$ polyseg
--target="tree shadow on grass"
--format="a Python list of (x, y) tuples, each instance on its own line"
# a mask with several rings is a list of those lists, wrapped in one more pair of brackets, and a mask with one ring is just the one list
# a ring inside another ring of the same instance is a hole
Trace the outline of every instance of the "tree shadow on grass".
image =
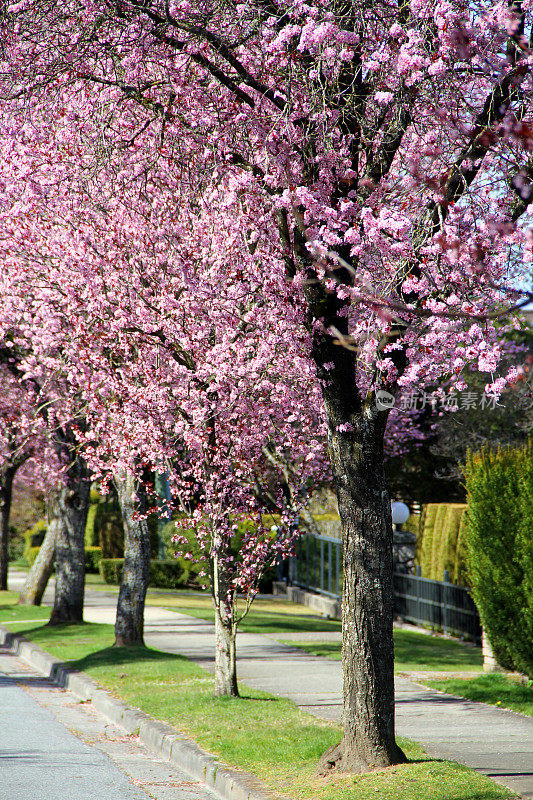
[(111, 646), (88, 654), (76, 660), (64, 661), (70, 670), (86, 671), (95, 667), (104, 666), (120, 666), (135, 663), (154, 663), (171, 661), (175, 663), (191, 664), (190, 660), (183, 655), (166, 653), (143, 646), (136, 645), (129, 647), (121, 647)]
[[(281, 614), (259, 611), (251, 611), (239, 626), (239, 632), (263, 634), (261, 633), (307, 632), (341, 632), (341, 625), (339, 621), (327, 619), (314, 615), (299, 615)], [(214, 624), (214, 615), (210, 609), (201, 609), (183, 606), (163, 606), (165, 609), (204, 620), (209, 623)]]

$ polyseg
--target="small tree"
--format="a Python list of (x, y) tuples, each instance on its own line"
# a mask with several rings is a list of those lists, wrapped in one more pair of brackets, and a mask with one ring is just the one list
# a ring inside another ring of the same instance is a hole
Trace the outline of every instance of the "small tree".
[(523, 448), (501, 448), (495, 451), (485, 448), (477, 453), (469, 453), (465, 469), (468, 502), (466, 540), (469, 580), (480, 617), (499, 662), (504, 666), (518, 669), (533, 677), (533, 541), (531, 534), (533, 523), (533, 444), (531, 439)]

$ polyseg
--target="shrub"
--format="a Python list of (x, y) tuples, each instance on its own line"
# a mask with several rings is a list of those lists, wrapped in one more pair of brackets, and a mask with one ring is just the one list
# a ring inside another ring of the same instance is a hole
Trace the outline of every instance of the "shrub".
[(8, 544), (8, 561), (17, 561), (23, 557), (25, 546), (24, 538), (12, 530), (10, 525), (10, 536)]
[(421, 534), (421, 539), (418, 558), (421, 567), (422, 575), (429, 577), (431, 570), (432, 547), (433, 535), (438, 507), (437, 503), (429, 503), (425, 508), (423, 515), (423, 520)]
[[(195, 579), (194, 565), (184, 559), (179, 558), (171, 560), (152, 560), (150, 564), (150, 571), (149, 586), (170, 589), (181, 589), (196, 585)], [(118, 585), (121, 581), (124, 558), (118, 559), (101, 559), (99, 563), (99, 571), (104, 581), (108, 584)]]
[(91, 490), (90, 497), (92, 498), (88, 508), (87, 519), (85, 531), (85, 543), (86, 547), (90, 547), (99, 546), (98, 532), (95, 528), (95, 522), (98, 509), (98, 500), (94, 500), (95, 490)]
[(30, 568), (32, 566), (39, 552), (40, 548), (39, 546), (35, 547), (30, 547), (25, 550), (25, 558)]
[[(175, 520), (166, 524), (163, 528), (161, 534), (166, 546), (166, 551), (168, 559), (177, 559), (189, 573), (188, 584), (192, 586), (209, 586), (209, 575), (204, 575), (201, 580), (197, 575), (202, 571), (207, 572), (204, 557), (198, 545), (194, 528), (187, 528), (177, 527)], [(243, 535), (254, 527), (255, 523), (252, 519), (240, 518), (237, 522), (237, 530), (231, 540), (231, 550), (233, 554), (238, 555)], [(277, 568), (275, 564), (265, 570), (258, 587), (260, 592), (272, 592), (272, 583), (277, 577)], [(280, 515), (269, 514), (264, 516), (264, 523), (266, 528), (280, 524)], [(177, 532), (187, 540), (187, 545), (177, 545), (172, 542), (172, 536)], [(182, 557), (179, 553), (188, 553), (192, 554), (192, 560)]]
[(38, 550), (44, 539), (47, 528), (47, 520), (44, 518), (39, 520), (30, 528), (23, 533), (24, 545), (23, 555), (30, 567), (36, 558), (34, 557), (30, 564), (29, 557), (30, 552), (34, 547)]
[(461, 517), (457, 538), (453, 572), (453, 583), (463, 586), (469, 586), (469, 581), (467, 567), (466, 535), (467, 515), (465, 511)]
[(447, 570), (452, 581), (454, 580), (455, 568), (457, 557), (457, 550), (458, 536), (462, 518), (466, 510), (466, 504), (449, 503), (447, 507), (440, 536), (440, 543), (436, 565), (435, 566), (434, 579), (442, 580), (444, 570)]
[(184, 588), (189, 585), (192, 573), (191, 564), (192, 563), (180, 558), (171, 560), (152, 560), (150, 564), (150, 574), (149, 585), (159, 588), (176, 589)]
[(99, 562), (98, 566), (100, 574), (106, 584), (120, 585), (124, 559), (122, 558), (102, 558)]
[(466, 504), (454, 503), (433, 503), (427, 505), (422, 512), (420, 526), (420, 538), (417, 543), (416, 558), (421, 567), (423, 577), (442, 581), (444, 569), (448, 571), (450, 580), (455, 583), (464, 584), (465, 579), (464, 560), (464, 553), (459, 549), (461, 524), (466, 508)]
[(465, 535), (468, 575), (480, 617), (499, 663), (503, 666), (517, 669), (533, 677), (533, 542), (531, 535), (533, 524), (533, 442), (529, 441), (523, 448), (501, 448), (494, 452), (486, 448), (475, 454), (469, 453), (464, 471), (468, 496), (468, 508)]
[(85, 546), (85, 569), (87, 573), (98, 574), (99, 571), (98, 566), (99, 562), (102, 558), (102, 550), (100, 547), (92, 546)]
[(418, 537), (420, 527), (421, 519), (421, 515), (417, 514), (410, 514), (410, 515), (407, 521), (403, 526), (403, 530), (412, 534)]
[(115, 495), (110, 494), (100, 500), (96, 506), (94, 521), (94, 538), (102, 550), (103, 558), (109, 559), (122, 558), (124, 551), (124, 539), (122, 517), (118, 501)]

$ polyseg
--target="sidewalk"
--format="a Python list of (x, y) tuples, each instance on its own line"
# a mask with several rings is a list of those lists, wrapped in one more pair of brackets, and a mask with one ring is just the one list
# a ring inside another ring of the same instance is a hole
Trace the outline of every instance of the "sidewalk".
[[(533, 799), (533, 720), (522, 715), (443, 694), (426, 688), (404, 678), (396, 677), (396, 728), (399, 735), (421, 742), (430, 755), (457, 761), (482, 772), (525, 798)], [(342, 711), (341, 680), (341, 663), (315, 657), (263, 635), (239, 633), (237, 643), (239, 680), (251, 687), (288, 698), (317, 717), (339, 722)], [(210, 671), (214, 671), (214, 627), (208, 622), (157, 607), (147, 607), (145, 619), (145, 644), (163, 651), (184, 655)], [(88, 589), (86, 593), (85, 620), (114, 624), (116, 595)], [(23, 576), (12, 572), (10, 588), (18, 589)]]

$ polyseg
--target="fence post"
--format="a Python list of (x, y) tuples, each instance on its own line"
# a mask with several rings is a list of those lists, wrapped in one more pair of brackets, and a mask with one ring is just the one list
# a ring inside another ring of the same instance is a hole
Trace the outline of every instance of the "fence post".
[(443, 631), (445, 635), (448, 634), (449, 625), (448, 612), (448, 596), (449, 574), (449, 570), (444, 570), (443, 575), (443, 591), (442, 595), (443, 613)]

